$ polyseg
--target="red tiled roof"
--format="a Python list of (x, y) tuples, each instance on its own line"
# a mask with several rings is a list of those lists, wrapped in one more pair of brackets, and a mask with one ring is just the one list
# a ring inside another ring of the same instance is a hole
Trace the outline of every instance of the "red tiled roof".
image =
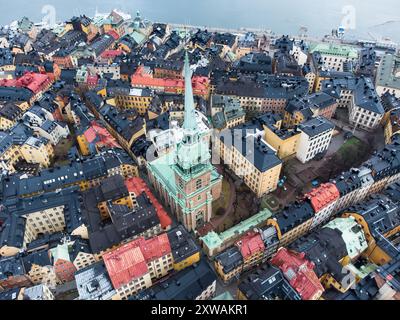
[(125, 180), (125, 184), (129, 192), (131, 192), (138, 196), (144, 192), (150, 200), (150, 201), (156, 210), (159, 220), (160, 218), (160, 223), (163, 229), (166, 229), (172, 225), (172, 221), (163, 207), (158, 201), (146, 184), (141, 178), (136, 177)]
[(87, 78), (87, 84), (92, 85), (97, 85), (98, 81), (98, 76), (96, 75), (89, 75)]
[(263, 241), (259, 233), (253, 232), (251, 232), (244, 237), (239, 241), (235, 244), (241, 252), (242, 255), (245, 260), (250, 257), (257, 253), (265, 250), (265, 246)]
[(148, 272), (148, 269), (146, 261), (140, 248), (133, 243), (129, 243), (111, 252), (104, 255), (103, 259), (114, 288), (117, 289), (126, 284), (132, 281), (133, 279), (142, 277), (144, 275)]
[(325, 183), (327, 184), (323, 184), (319, 187), (312, 190), (312, 191), (305, 195), (306, 198), (309, 199), (312, 206), (315, 212), (319, 212), (320, 211), (327, 206), (338, 199), (339, 199), (340, 195), (340, 193), (335, 184), (331, 183)]
[(286, 248), (281, 248), (271, 260), (272, 265), (279, 267), (290, 284), (301, 296), (303, 300), (318, 300), (324, 291), (324, 289), (314, 271), (314, 264), (306, 259), (305, 258), (305, 254), (287, 250)]
[(158, 236), (147, 240), (142, 239), (139, 243), (139, 245), (144, 256), (147, 262), (155, 260), (167, 255), (171, 253), (171, 248), (169, 240), (167, 234), (163, 234)]
[[(135, 73), (131, 78), (131, 84), (134, 86), (138, 86), (154, 88), (163, 88), (167, 92), (174, 93), (184, 90), (184, 79), (171, 79), (155, 78), (149, 74), (145, 74), (143, 66), (140, 66)], [(192, 79), (193, 93), (196, 95), (204, 95), (208, 94), (209, 88), (209, 78), (205, 77), (198, 76), (194, 76)]]
[(118, 40), (120, 36), (119, 35), (115, 30), (111, 30), (106, 33), (110, 35), (116, 40)]
[(115, 290), (137, 278), (140, 278), (148, 272), (147, 264), (152, 261), (163, 257), (171, 253), (171, 247), (167, 234), (163, 234), (147, 240), (143, 237), (137, 239), (111, 252), (104, 255), (103, 259)]
[(91, 127), (87, 130), (84, 133), (84, 135), (89, 144), (94, 142), (99, 145), (106, 147), (111, 147), (120, 148), (120, 146), (117, 142), (115, 138), (111, 135), (107, 129), (99, 125), (96, 121), (92, 121), (91, 123)]
[(48, 74), (44, 74), (28, 72), (19, 78), (10, 80), (6, 79), (0, 80), (0, 86), (7, 87), (23, 87), (28, 89), (35, 94), (46, 89), (47, 85), (54, 81), (54, 76)]
[(100, 54), (101, 58), (109, 59), (107, 58), (114, 58), (123, 54), (123, 51), (121, 50), (108, 50), (104, 51), (101, 55)]

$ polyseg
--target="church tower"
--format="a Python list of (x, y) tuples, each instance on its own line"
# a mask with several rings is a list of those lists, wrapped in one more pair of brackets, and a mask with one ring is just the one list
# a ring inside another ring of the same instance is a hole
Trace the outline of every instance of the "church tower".
[(200, 135), (195, 112), (192, 83), (192, 73), (190, 69), (188, 53), (186, 51), (184, 67), (185, 89), (185, 98), (184, 121), (183, 125), (184, 135), (182, 142), (178, 144), (176, 151), (176, 158), (173, 167), (175, 174), (175, 183), (177, 187), (178, 198), (181, 205), (181, 216), (180, 218), (188, 230), (195, 230), (211, 220), (212, 212), (212, 203), (213, 199), (212, 192), (212, 180), (215, 180), (215, 168), (211, 165), (210, 160), (211, 156), (208, 141), (205, 141)]

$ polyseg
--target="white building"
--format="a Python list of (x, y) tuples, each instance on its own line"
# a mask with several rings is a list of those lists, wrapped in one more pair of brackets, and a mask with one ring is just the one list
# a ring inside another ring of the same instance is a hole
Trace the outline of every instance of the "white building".
[(351, 77), (340, 79), (333, 79), (324, 81), (322, 90), (326, 93), (337, 99), (339, 108), (348, 108), (349, 114), (349, 123), (358, 128), (370, 131), (378, 127), (385, 113), (384, 108), (378, 95), (370, 78), (363, 77), (359, 78)]
[(31, 127), (35, 132), (38, 135), (47, 139), (55, 146), (59, 143), (61, 139), (64, 139), (68, 137), (70, 133), (68, 126), (55, 121), (46, 120), (40, 127)]
[(95, 64), (87, 67), (90, 72), (90, 74), (96, 74), (102, 76), (105, 74), (111, 75), (111, 79), (114, 80), (119, 80), (120, 78), (120, 65), (116, 63), (111, 63), (113, 64)]
[(335, 127), (330, 121), (320, 116), (307, 121), (299, 126), (299, 130), (301, 131), (296, 157), (303, 163), (305, 163), (315, 158), (316, 155), (323, 153), (328, 149), (333, 135), (334, 127)]
[(315, 45), (311, 46), (310, 53), (319, 52), (321, 55), (324, 65), (327, 69), (341, 72), (344, 71), (344, 64), (348, 62), (352, 62), (354, 63), (358, 61), (359, 56), (359, 52), (356, 48), (334, 44), (320, 43)]
[(24, 122), (30, 127), (34, 127), (41, 126), (44, 122), (48, 120), (53, 121), (55, 120), (53, 116), (50, 112), (43, 108), (38, 106), (34, 106), (26, 112), (23, 117)]
[(293, 48), (290, 52), (290, 53), (295, 59), (298, 64), (303, 67), (307, 62), (308, 58), (308, 49), (305, 43), (303, 42), (301, 43), (295, 44), (294, 43)]

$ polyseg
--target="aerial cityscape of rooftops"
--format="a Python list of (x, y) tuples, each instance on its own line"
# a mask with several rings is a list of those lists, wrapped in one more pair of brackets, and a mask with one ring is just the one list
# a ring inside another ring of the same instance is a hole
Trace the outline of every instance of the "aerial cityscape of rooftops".
[(77, 15), (64, 22), (51, 25), (36, 23), (25, 17), (0, 28), (0, 300), (400, 300), (400, 52), (397, 43), (345, 39), (346, 27), (339, 27), (321, 40), (311, 39), (305, 34), (290, 36), (252, 30), (221, 30), (149, 21), (138, 12), (125, 12), (115, 9), (110, 14)]

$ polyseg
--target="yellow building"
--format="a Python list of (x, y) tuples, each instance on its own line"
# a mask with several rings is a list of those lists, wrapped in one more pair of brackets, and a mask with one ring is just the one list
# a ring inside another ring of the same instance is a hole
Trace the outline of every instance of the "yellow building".
[(115, 98), (116, 106), (121, 109), (136, 109), (141, 116), (145, 116), (150, 107), (153, 97), (152, 91), (148, 89), (133, 88), (135, 89), (130, 89), (129, 95), (116, 95)]
[(0, 105), (0, 129), (1, 131), (5, 131), (13, 127), (21, 117), (23, 113), (24, 110), (20, 109), (17, 104), (15, 104), (11, 102), (7, 103), (5, 103)]
[(9, 171), (9, 173), (15, 173), (16, 171), (14, 165), (23, 159), (19, 146), (14, 144), (11, 136), (4, 132), (0, 132), (0, 169)]
[(195, 264), (199, 262), (201, 258), (200, 251), (198, 247), (192, 238), (188, 233), (184, 227), (180, 226), (175, 228), (167, 233), (170, 245), (172, 251), (173, 261), (173, 269), (176, 271), (180, 271)]
[(315, 213), (314, 210), (308, 202), (304, 202), (300, 204), (296, 203), (289, 206), (289, 207), (275, 215), (273, 218), (267, 220), (267, 224), (274, 227), (276, 229), (278, 237), (280, 243), (280, 247), (285, 247), (301, 237), (308, 233), (311, 227)]
[(35, 164), (39, 164), (42, 168), (46, 168), (50, 167), (52, 159), (54, 158), (54, 150), (52, 144), (46, 139), (42, 138), (30, 137), (20, 148), (21, 155), (22, 155), (26, 162)]
[(276, 151), (271, 148), (262, 138), (258, 131), (257, 135), (249, 133), (252, 129), (248, 125), (244, 125), (230, 130), (223, 130), (215, 140), (215, 144), (221, 158), (224, 162), (237, 176), (241, 177), (246, 185), (254, 192), (257, 197), (261, 197), (276, 190), (279, 180), (282, 167), (282, 162), (278, 157)]
[(354, 217), (356, 221), (363, 229), (368, 246), (367, 250), (363, 252), (363, 256), (376, 265), (382, 266), (392, 261), (390, 256), (393, 246), (393, 245), (389, 239), (397, 236), (400, 231), (400, 225), (398, 222), (399, 217), (398, 206), (386, 197), (384, 196), (377, 196), (367, 201), (360, 204), (351, 210), (344, 212), (343, 217)]
[[(219, 255), (215, 258), (214, 263), (214, 268), (219, 276), (223, 281), (225, 283), (229, 283), (233, 279), (240, 276), (243, 271), (243, 259), (240, 252), (236, 247), (232, 247)], [(225, 265), (228, 264), (228, 267)], [(225, 261), (229, 261), (228, 263)]]
[(284, 118), (283, 123), (285, 127), (290, 128), (297, 126), (304, 122), (307, 118), (307, 111), (309, 111), (309, 109), (302, 109), (300, 110), (296, 110), (291, 113), (286, 110), (284, 112)]
[(384, 129), (385, 143), (387, 144), (391, 144), (392, 142), (392, 138), (395, 134), (399, 134), (400, 132), (400, 109), (393, 109), (386, 117), (385, 115), (384, 125)]
[(265, 126), (265, 141), (274, 148), (277, 152), (279, 159), (285, 159), (296, 154), (299, 140), (301, 133), (290, 129), (288, 130), (283, 130), (279, 127), (269, 126)]

